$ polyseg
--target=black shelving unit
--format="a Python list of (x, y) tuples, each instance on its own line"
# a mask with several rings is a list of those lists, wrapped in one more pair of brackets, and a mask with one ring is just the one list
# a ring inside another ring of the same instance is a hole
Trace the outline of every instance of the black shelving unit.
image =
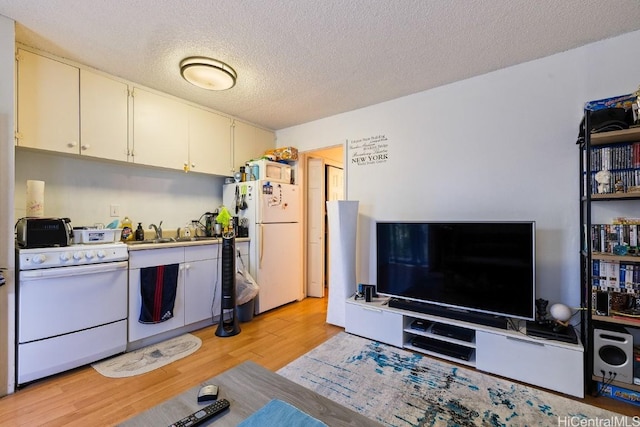
[[(580, 153), (580, 237), (581, 305), (584, 309), (581, 314), (581, 338), (584, 346), (585, 368), (584, 376), (587, 393), (596, 394), (597, 381), (602, 380), (593, 375), (594, 353), (594, 329), (599, 328), (605, 329), (628, 328), (640, 328), (640, 320), (630, 317), (626, 319), (620, 316), (600, 316), (595, 314), (594, 299), (594, 283), (593, 264), (594, 260), (607, 260), (628, 263), (636, 265), (640, 268), (640, 256), (605, 254), (599, 252), (593, 247), (591, 234), (593, 222), (592, 209), (595, 204), (606, 203), (613, 201), (625, 201), (640, 200), (640, 192), (630, 191), (627, 186), (623, 192), (615, 192), (614, 183), (611, 183), (611, 192), (598, 195), (594, 180), (595, 171), (591, 156), (593, 151), (603, 147), (618, 147), (622, 144), (640, 142), (640, 127), (601, 133), (591, 134), (591, 112), (586, 110), (584, 116), (585, 135), (583, 140), (578, 142)], [(613, 385), (635, 391), (640, 391), (640, 386), (612, 381)], [(640, 165), (636, 167), (630, 167), (620, 168), (621, 171), (637, 171), (640, 175)]]

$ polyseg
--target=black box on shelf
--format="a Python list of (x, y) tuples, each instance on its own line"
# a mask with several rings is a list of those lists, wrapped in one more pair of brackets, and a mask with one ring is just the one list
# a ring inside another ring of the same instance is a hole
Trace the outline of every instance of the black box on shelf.
[(470, 329), (463, 328), (452, 325), (444, 324), (435, 324), (432, 329), (432, 333), (439, 335), (444, 336), (462, 341), (473, 342), (475, 335), (475, 331)]
[(431, 322), (424, 320), (420, 319), (416, 319), (411, 323), (410, 328), (413, 329), (420, 331), (425, 332), (431, 324)]

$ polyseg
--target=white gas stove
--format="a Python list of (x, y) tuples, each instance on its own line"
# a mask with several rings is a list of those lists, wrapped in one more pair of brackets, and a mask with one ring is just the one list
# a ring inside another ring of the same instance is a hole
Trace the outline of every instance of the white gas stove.
[(125, 243), (104, 243), (17, 250), (17, 309), (18, 319), (17, 384), (21, 385), (44, 377), (96, 361), (125, 351), (127, 343), (128, 283), (128, 249)]

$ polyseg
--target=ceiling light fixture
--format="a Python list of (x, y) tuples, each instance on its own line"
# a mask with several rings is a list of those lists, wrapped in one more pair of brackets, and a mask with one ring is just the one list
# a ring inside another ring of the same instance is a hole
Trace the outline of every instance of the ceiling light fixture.
[(225, 90), (234, 86), (237, 78), (237, 73), (232, 67), (220, 61), (214, 59), (203, 57), (190, 57), (183, 59), (180, 63), (180, 69), (182, 77), (191, 84), (209, 90)]

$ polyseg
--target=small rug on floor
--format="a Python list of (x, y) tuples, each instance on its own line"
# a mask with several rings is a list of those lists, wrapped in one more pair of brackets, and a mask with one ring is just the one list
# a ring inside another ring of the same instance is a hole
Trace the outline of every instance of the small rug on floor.
[[(530, 426), (585, 425), (572, 423), (587, 420), (624, 420), (624, 416), (563, 397), (434, 359), (342, 332), (278, 371), (283, 376), (387, 426)], [(633, 425), (632, 424), (612, 424), (605, 425)]]
[(199, 349), (203, 342), (197, 337), (191, 334), (185, 334), (180, 336), (107, 359), (98, 362), (91, 365), (94, 369), (104, 376), (112, 378), (117, 378), (128, 377), (142, 374), (164, 366), (175, 361), (190, 355)]

